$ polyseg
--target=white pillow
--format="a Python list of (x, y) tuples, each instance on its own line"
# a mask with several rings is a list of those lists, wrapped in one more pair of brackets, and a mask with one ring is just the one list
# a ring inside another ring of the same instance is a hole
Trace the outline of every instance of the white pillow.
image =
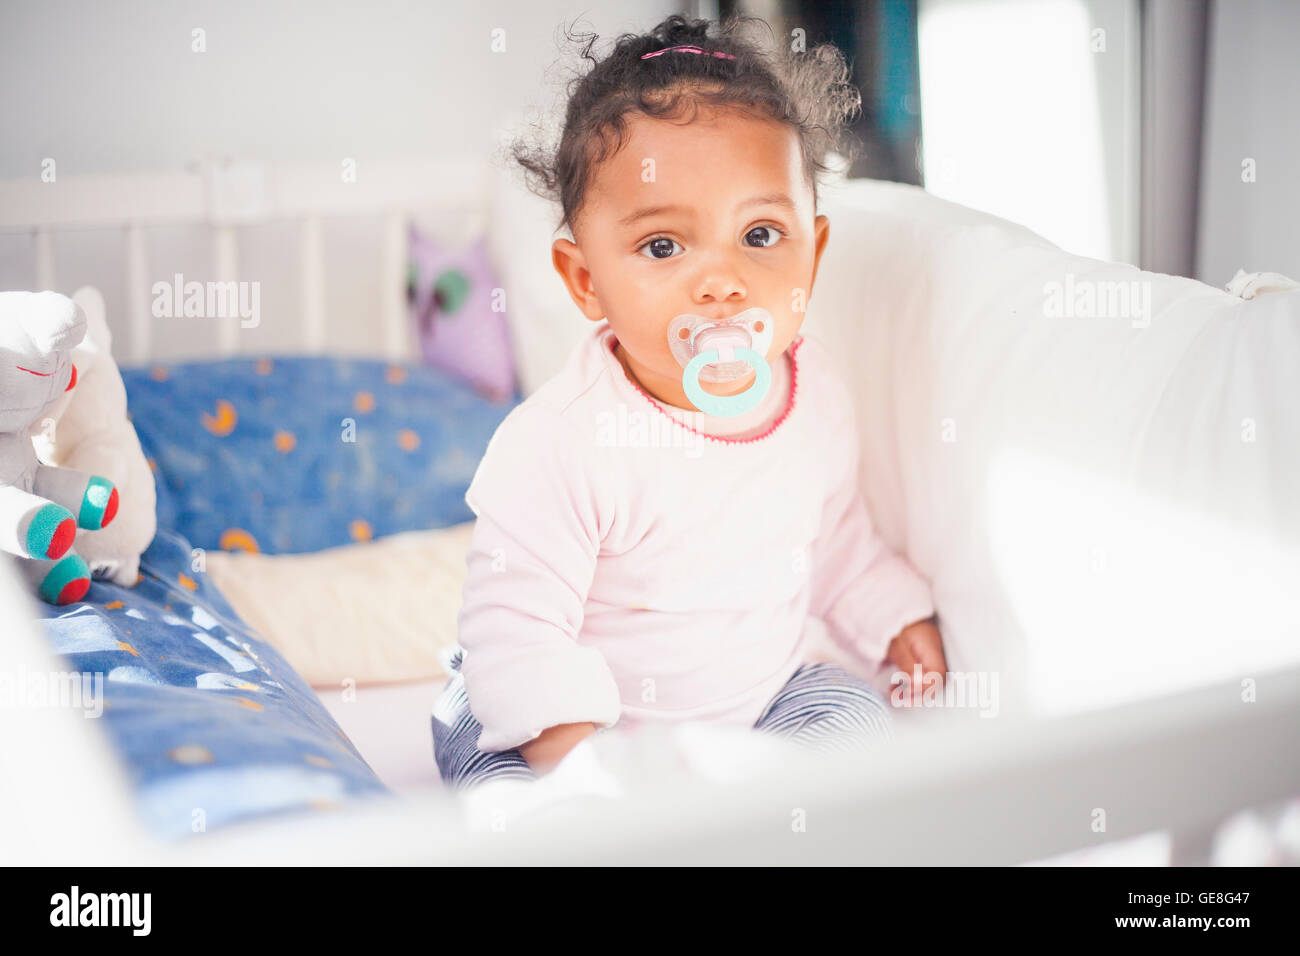
[[(805, 327), (833, 344), (859, 401), (865, 498), (887, 540), (904, 550), (933, 584), (951, 670), (999, 672), (1004, 707), (1049, 714), (1096, 707), (1220, 680), (1242, 680), (1300, 660), (1300, 512), (1295, 488), (1300, 477), (1300, 292), (1277, 292), (1246, 301), (1195, 281), (1071, 255), (1023, 228), (937, 199), (913, 187), (856, 181), (828, 196), (831, 237)], [(1124, 309), (1121, 288), (1137, 293)], [(1084, 315), (1090, 293), (1096, 315)]]
[(488, 255), (506, 292), (506, 309), (519, 384), (524, 395), (530, 395), (562, 368), (570, 354), (591, 324), (567, 293), (564, 282), (552, 265), (551, 247), (556, 237), (572, 238), (567, 230), (557, 230), (558, 208), (525, 188), (522, 176), (511, 167), (494, 166), (494, 187), (491, 191), (487, 238)]
[(278, 555), (212, 551), (206, 555), (207, 572), (238, 614), (273, 645), (312, 687), (338, 687), (347, 678), (361, 684), (424, 680), (446, 674), (437, 652), (454, 644), (473, 521), (443, 529), (410, 531), (311, 553)]

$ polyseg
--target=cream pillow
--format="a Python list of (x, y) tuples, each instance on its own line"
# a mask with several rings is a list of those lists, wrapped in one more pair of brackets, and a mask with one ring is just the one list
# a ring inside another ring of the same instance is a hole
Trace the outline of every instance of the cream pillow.
[(276, 648), (311, 686), (336, 687), (349, 678), (360, 684), (426, 680), (446, 673), (438, 658), (439, 649), (455, 644), (468, 547), (474, 521), (442, 529), (409, 531), (370, 541), (301, 554), (271, 555), (243, 552), (208, 552), (207, 572), (238, 614)]

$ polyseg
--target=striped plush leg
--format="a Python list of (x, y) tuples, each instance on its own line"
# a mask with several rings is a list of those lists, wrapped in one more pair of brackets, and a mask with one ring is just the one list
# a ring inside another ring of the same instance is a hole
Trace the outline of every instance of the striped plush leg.
[(40, 465), (36, 470), (34, 490), (37, 494), (65, 507), (75, 515), (77, 526), (89, 530), (98, 530), (108, 525), (115, 517), (118, 507), (118, 494), (112, 482), (105, 478), (78, 470), (45, 465)]
[(74, 552), (70, 552), (57, 560), (19, 560), (21, 572), (41, 598), (49, 604), (63, 605), (82, 600), (88, 591), (91, 581), (91, 573), (86, 561)]
[(15, 486), (2, 486), (0, 490), (0, 549), (19, 556), (43, 559), (55, 559), (62, 556), (72, 546), (76, 532), (75, 516), (64, 507)]

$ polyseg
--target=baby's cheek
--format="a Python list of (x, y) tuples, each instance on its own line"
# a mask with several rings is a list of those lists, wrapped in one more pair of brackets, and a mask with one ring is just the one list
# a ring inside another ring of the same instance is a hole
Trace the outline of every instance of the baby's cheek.
[(669, 344), (667, 323), (656, 323), (639, 335), (636, 342), (637, 356), (644, 364), (661, 370), (677, 366)]
[(774, 314), (774, 320), (776, 324), (772, 345), (774, 354), (784, 351), (799, 334), (805, 313), (792, 311)]

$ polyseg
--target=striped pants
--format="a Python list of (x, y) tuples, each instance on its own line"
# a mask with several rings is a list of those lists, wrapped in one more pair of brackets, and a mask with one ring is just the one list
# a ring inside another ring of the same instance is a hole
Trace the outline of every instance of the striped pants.
[[(803, 663), (768, 704), (754, 725), (755, 730), (783, 737), (820, 752), (846, 752), (893, 734), (888, 706), (879, 693), (862, 679), (830, 663)], [(435, 703), (432, 720), (435, 759), (443, 781), (453, 789), (463, 789), (490, 779), (509, 778), (536, 779), (536, 775), (518, 749), (486, 753), (476, 749), (482, 726), (471, 714), (459, 666), (464, 652), (457, 647), (450, 661), (451, 677)]]

